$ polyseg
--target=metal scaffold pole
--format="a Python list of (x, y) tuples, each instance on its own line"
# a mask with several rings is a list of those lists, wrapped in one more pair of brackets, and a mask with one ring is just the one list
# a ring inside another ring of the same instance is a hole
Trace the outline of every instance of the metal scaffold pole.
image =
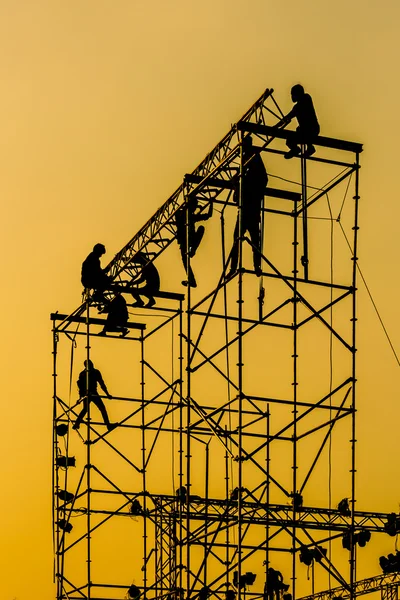
[[(296, 597), (296, 554), (297, 514), (299, 508), (297, 498), (297, 467), (297, 400), (298, 378), (298, 302), (297, 289), (298, 267), (298, 221), (297, 202), (295, 199), (294, 204), (293, 229), (293, 296), (292, 300), (293, 304), (293, 352), (292, 356), (293, 362), (293, 379), (292, 383), (293, 389), (293, 445), (292, 484), (293, 525), (292, 536), (292, 589), (293, 597)], [(302, 202), (304, 207), (306, 203), (304, 177), (304, 172), (305, 168), (302, 168)], [(302, 157), (301, 162), (303, 167), (304, 160)], [(303, 213), (303, 222), (306, 219)], [(303, 235), (305, 235), (304, 228), (303, 229)]]
[(354, 591), (356, 580), (356, 551), (355, 528), (355, 519), (354, 519), (356, 499), (356, 400), (356, 352), (357, 348), (356, 343), (357, 299), (356, 293), (357, 289), (357, 263), (358, 259), (357, 255), (358, 247), (358, 222), (359, 192), (359, 153), (356, 153), (356, 160), (354, 202), (354, 214), (352, 264), (352, 367), (352, 375), (353, 379), (352, 394), (352, 415), (351, 450), (351, 540), (350, 567), (350, 582), (351, 598), (354, 598)]

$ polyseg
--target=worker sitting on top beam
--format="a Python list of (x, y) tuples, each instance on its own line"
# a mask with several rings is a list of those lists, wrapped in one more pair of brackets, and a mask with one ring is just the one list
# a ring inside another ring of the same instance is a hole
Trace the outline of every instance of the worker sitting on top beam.
[(289, 149), (284, 155), (286, 160), (299, 155), (301, 151), (298, 144), (307, 146), (304, 156), (309, 157), (315, 153), (315, 149), (313, 143), (319, 135), (320, 129), (313, 103), (311, 96), (305, 92), (302, 85), (297, 84), (292, 87), (291, 92), (292, 100), (295, 104), (291, 111), (278, 123), (278, 126), (285, 126), (295, 117), (298, 122), (298, 126), (293, 137), (288, 139), (286, 143)]
[(106, 251), (105, 246), (98, 242), (93, 248), (93, 250), (87, 257), (82, 264), (81, 279), (82, 285), (87, 289), (94, 289), (95, 293), (92, 299), (100, 302), (107, 303), (107, 302), (104, 296), (104, 291), (109, 288), (110, 282), (110, 278), (105, 274), (105, 270), (101, 268), (100, 258)]

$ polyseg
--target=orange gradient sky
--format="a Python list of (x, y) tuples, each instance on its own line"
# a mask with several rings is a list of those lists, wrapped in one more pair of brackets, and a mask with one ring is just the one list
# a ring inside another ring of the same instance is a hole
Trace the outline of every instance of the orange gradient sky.
[[(55, 596), (52, 581), (51, 491), (52, 401), (50, 311), (70, 312), (81, 303), (80, 264), (95, 242), (101, 241), (107, 246), (107, 263), (181, 183), (183, 175), (193, 169), (268, 86), (275, 89), (275, 98), (285, 113), (291, 108), (290, 87), (300, 81), (313, 96), (323, 135), (362, 142), (359, 263), (396, 350), (400, 350), (399, 304), (400, 208), (398, 187), (400, 123), (399, 41), (400, 7), (398, 0), (284, 0), (67, 0), (3, 0), (0, 4), (0, 75), (1, 83), (0, 192), (2, 207), (1, 253), (3, 266), (3, 291), (0, 298), (2, 319), (2, 403), (0, 524), (0, 600), (50, 600)], [(359, 509), (398, 511), (400, 496), (398, 461), (399, 368), (360, 281), (358, 377)], [(393, 540), (388, 538), (375, 554), (393, 552)], [(116, 384), (110, 372), (107, 383), (112, 391)], [(369, 574), (378, 573), (377, 562)]]

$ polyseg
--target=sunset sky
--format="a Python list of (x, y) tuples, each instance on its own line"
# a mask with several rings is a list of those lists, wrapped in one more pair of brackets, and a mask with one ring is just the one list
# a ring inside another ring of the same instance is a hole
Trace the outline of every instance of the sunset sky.
[[(400, 8), (399, 0), (301, 0), (184, 0), (1, 0), (0, 5), (0, 65), (1, 91), (0, 191), (3, 215), (0, 241), (4, 280), (1, 296), (3, 391), (0, 479), (3, 488), (0, 497), (0, 600), (51, 600), (55, 594), (52, 581), (51, 464), (52, 434), (51, 311), (72, 312), (81, 302), (80, 266), (95, 242), (105, 243), (107, 263), (155, 212), (254, 101), (270, 86), (283, 112), (291, 110), (290, 87), (299, 81), (313, 96), (323, 135), (362, 143), (359, 264), (396, 351), (400, 353), (399, 301), (400, 209), (398, 186), (400, 123), (399, 42)], [(359, 510), (399, 511), (400, 491), (398, 464), (399, 368), (364, 287), (360, 281), (358, 352), (358, 428)], [(110, 365), (101, 365), (111, 391), (118, 386)], [(376, 554), (393, 552), (394, 540), (388, 538), (377, 547)], [(371, 563), (370, 575), (379, 574), (378, 563)]]

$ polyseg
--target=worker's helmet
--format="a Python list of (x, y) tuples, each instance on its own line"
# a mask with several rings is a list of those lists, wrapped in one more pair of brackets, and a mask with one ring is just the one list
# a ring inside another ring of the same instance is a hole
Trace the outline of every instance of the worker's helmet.
[(139, 251), (132, 257), (132, 262), (141, 263), (139, 264), (144, 264), (148, 262), (148, 257), (145, 252)]
[(248, 147), (252, 146), (253, 140), (251, 134), (247, 134), (243, 139), (243, 145)]
[(106, 251), (104, 244), (98, 243), (93, 247), (93, 252), (99, 255), (101, 255), (105, 253)]
[(292, 100), (295, 102), (302, 96), (305, 94), (304, 89), (302, 85), (300, 84), (296, 84), (291, 88), (291, 92)]

